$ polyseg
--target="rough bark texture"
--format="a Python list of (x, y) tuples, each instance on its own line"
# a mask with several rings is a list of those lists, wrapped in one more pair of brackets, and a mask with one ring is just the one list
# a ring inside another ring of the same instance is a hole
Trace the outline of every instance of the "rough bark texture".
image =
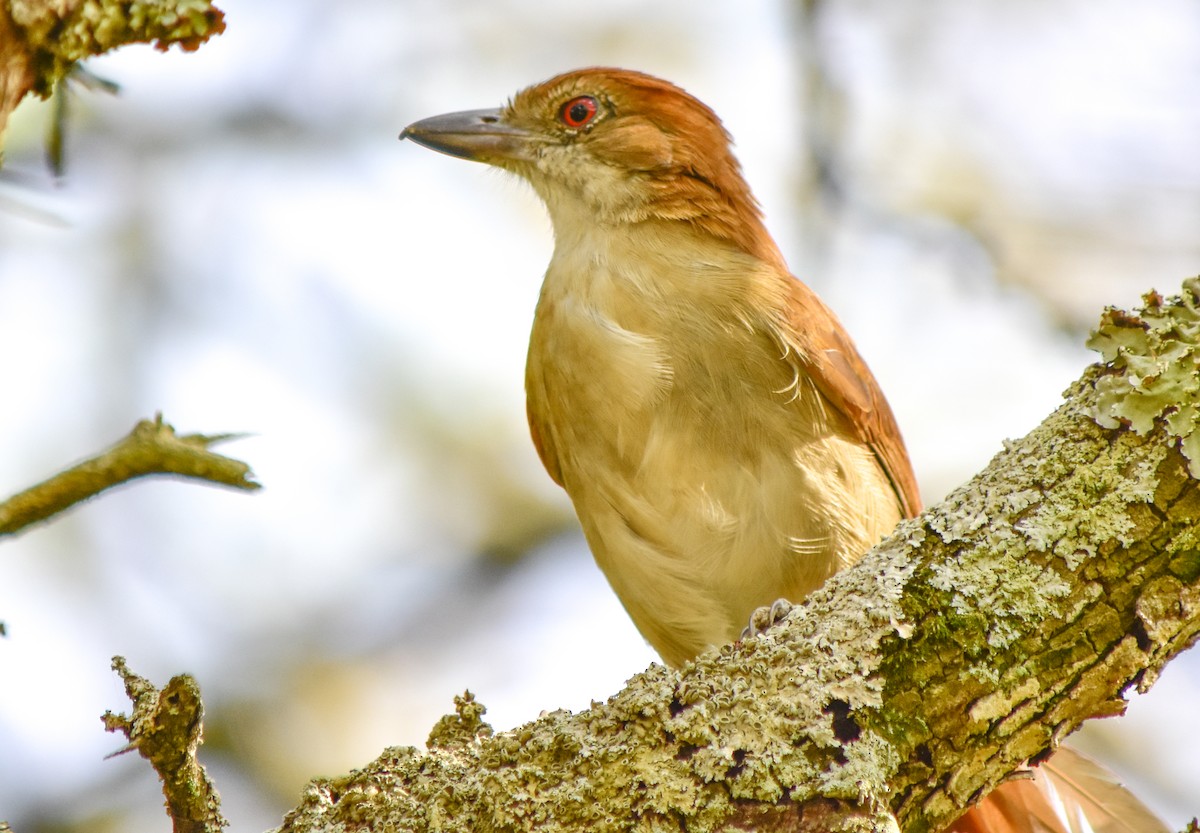
[[(896, 533), (760, 638), (706, 655), (679, 673), (654, 665), (611, 699), (577, 715), (558, 711), (510, 732), (493, 734), (469, 695), (432, 732), (427, 751), (396, 747), (359, 772), (312, 783), (282, 830), (578, 830), (869, 829), (938, 830), (1028, 761), (1038, 762), (1085, 719), (1121, 713), (1127, 687), (1148, 688), (1168, 659), (1189, 645), (1200, 630), (1200, 491), (1188, 468), (1186, 436), (1169, 421), (1182, 412), (1194, 413), (1199, 279), (1186, 283), (1183, 300), (1169, 305), (1150, 294), (1143, 318), (1109, 311), (1095, 340), (1111, 342), (1107, 365), (1088, 368), (1061, 408), (1023, 440), (1009, 443), (984, 472)], [(1158, 418), (1130, 421), (1122, 409), (1145, 412), (1145, 387), (1154, 388)], [(1164, 394), (1161, 376), (1185, 379)], [(1141, 369), (1133, 382), (1120, 381), (1135, 366)]]
[(129, 671), (124, 657), (113, 657), (113, 668), (121, 677), (134, 708), (129, 716), (107, 712), (102, 717), (106, 730), (123, 734), (130, 744), (115, 754), (136, 750), (151, 763), (161, 780), (168, 814), (172, 821), (174, 833), (220, 833), (227, 823), (221, 814), (219, 797), (213, 784), (196, 755), (202, 736), (203, 707), (197, 682), (187, 674), (174, 677), (160, 691), (145, 679)]
[(206, 0), (4, 0), (0, 5), (0, 135), (6, 125), (8, 116), (25, 95), (31, 93), (44, 97), (49, 95), (55, 84), (63, 80), (77, 62), (131, 43), (144, 42), (164, 51), (174, 43), (186, 50), (193, 50), (210, 37), (224, 30), (223, 13)]

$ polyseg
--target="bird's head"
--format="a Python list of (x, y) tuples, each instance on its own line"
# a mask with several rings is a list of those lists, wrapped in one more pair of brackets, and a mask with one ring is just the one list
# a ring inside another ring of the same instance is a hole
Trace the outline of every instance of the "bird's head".
[(488, 163), (516, 174), (529, 181), (547, 205), (557, 232), (579, 222), (614, 226), (652, 222), (685, 223), (695, 231), (768, 261), (779, 256), (762, 223), (760, 211), (732, 152), (729, 135), (713, 111), (678, 86), (642, 73), (621, 69), (593, 68), (571, 71), (519, 92), (503, 108), (452, 113), (409, 124), (400, 137), (456, 157)]

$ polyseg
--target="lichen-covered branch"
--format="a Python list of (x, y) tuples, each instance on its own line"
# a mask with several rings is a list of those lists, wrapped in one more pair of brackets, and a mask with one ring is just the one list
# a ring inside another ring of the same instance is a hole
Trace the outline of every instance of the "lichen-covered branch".
[(195, 50), (208, 39), (224, 30), (224, 14), (207, 0), (0, 0), (0, 136), (11, 112), (25, 95), (32, 93), (45, 98), (77, 62), (132, 43), (151, 43), (164, 52), (173, 43), (186, 50)]
[[(469, 697), (434, 729), (426, 751), (397, 747), (345, 778), (314, 780), (281, 829), (293, 833), (321, 830), (437, 831), (816, 829), (936, 831), (1025, 764), (1038, 762), (1085, 719), (1121, 713), (1126, 688), (1148, 688), (1168, 660), (1193, 642), (1200, 631), (1200, 491), (1179, 448), (1182, 439), (1157, 420), (1140, 434), (1122, 421), (1111, 377), (1124, 371), (1115, 363), (1090, 368), (1067, 393), (1065, 404), (1026, 438), (1010, 443), (978, 477), (897, 531), (855, 567), (837, 576), (763, 636), (705, 655), (678, 672), (654, 665), (608, 701), (578, 714), (555, 712), (510, 732), (492, 733)], [(1148, 317), (1178, 317), (1179, 327), (1162, 327), (1138, 316), (1122, 316), (1119, 326), (1156, 330), (1156, 341), (1193, 339), (1199, 281), (1185, 284), (1184, 301), (1148, 302)], [(1160, 400), (1161, 418), (1196, 406), (1195, 388), (1177, 384), (1175, 401)], [(1124, 366), (1135, 366), (1136, 340), (1123, 339)]]
[(161, 415), (139, 422), (130, 434), (109, 449), (62, 472), (0, 503), (0, 538), (15, 534), (111, 487), (136, 478), (156, 474), (167, 474), (201, 480), (246, 490), (260, 489), (246, 463), (211, 452), (209, 446), (232, 438), (237, 435), (176, 435), (172, 426), (163, 422)]
[(198, 686), (193, 678), (187, 675), (174, 676), (161, 690), (129, 670), (123, 657), (114, 657), (112, 667), (121, 677), (133, 706), (132, 714), (128, 716), (107, 711), (102, 717), (106, 731), (122, 733), (129, 742), (118, 754), (135, 749), (150, 762), (162, 781), (168, 814), (172, 820), (175, 833), (219, 833), (228, 823), (220, 814), (220, 801), (216, 789), (196, 756), (202, 737), (203, 708)]

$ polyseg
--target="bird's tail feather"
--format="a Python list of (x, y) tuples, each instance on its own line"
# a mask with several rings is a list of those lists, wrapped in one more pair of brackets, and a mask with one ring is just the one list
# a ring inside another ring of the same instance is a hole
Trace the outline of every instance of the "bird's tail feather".
[(995, 790), (952, 825), (947, 833), (1170, 833), (1170, 828), (1119, 782), (1113, 774), (1082, 754), (1068, 747), (1062, 747), (1048, 760), (1035, 769), (1033, 778), (1004, 784)]

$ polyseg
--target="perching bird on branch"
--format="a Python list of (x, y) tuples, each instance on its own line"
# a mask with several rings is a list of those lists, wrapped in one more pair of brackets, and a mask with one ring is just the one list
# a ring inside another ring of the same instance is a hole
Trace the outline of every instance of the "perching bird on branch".
[[(808, 287), (790, 274), (731, 151), (729, 135), (710, 108), (671, 83), (633, 71), (594, 68), (570, 72), (521, 91), (503, 108), (455, 113), (418, 121), (400, 135), (432, 149), (499, 167), (526, 179), (547, 205), (556, 242), (536, 309), (526, 371), (528, 417), (535, 446), (550, 476), (568, 491), (591, 550), (639, 630), (669, 665), (677, 666), (708, 648), (736, 640), (754, 611), (779, 599), (799, 600), (857, 559), (921, 505), (917, 485), (896, 421), (875, 379), (837, 318)], [(1049, 779), (1008, 784), (960, 822), (964, 830), (1070, 830), (1036, 804)]]

